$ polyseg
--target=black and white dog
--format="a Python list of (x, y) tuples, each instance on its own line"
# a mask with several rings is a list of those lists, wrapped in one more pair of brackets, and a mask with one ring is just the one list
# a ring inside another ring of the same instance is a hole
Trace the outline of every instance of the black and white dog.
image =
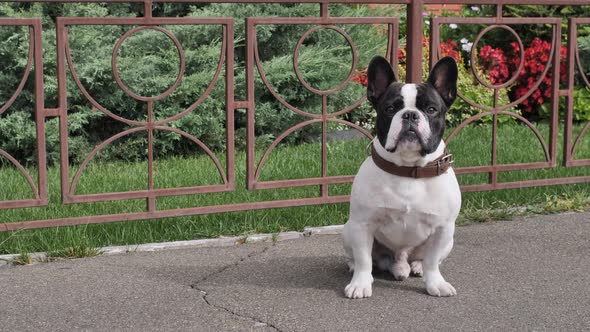
[(386, 171), (378, 162), (391, 164), (393, 168), (414, 171), (414, 175), (440, 159), (445, 152), (445, 144), (442, 139), (445, 126), (445, 115), (456, 98), (456, 87), (458, 72), (456, 62), (450, 57), (442, 58), (432, 70), (426, 83), (418, 84), (404, 84), (395, 82), (393, 70), (385, 58), (379, 56), (372, 59), (368, 68), (368, 98), (377, 112), (377, 136), (373, 143), (373, 155), (362, 164), (353, 183), (349, 220), (344, 227), (343, 238), (350, 269), (354, 271), (352, 279), (344, 291), (347, 298), (363, 298), (372, 296), (372, 265), (391, 272), (396, 280), (403, 280), (411, 274), (423, 277), (428, 294), (435, 296), (452, 296), (456, 294), (455, 288), (443, 278), (439, 270), (439, 265), (452, 249), (455, 220), (461, 207), (461, 195), (458, 183), (451, 167), (430, 177), (406, 176), (396, 175)]

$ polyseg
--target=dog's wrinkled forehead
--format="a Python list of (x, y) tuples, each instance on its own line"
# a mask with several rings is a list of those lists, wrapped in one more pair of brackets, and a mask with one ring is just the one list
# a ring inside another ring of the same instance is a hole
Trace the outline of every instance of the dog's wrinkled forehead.
[(396, 112), (405, 109), (409, 109), (422, 111), (427, 108), (434, 106), (438, 108), (446, 108), (444, 102), (438, 93), (430, 86), (426, 83), (416, 84), (405, 84), (396, 82), (391, 84), (385, 93), (385, 95), (381, 100), (381, 102), (388, 105), (381, 105), (379, 106), (393, 107), (392, 111)]

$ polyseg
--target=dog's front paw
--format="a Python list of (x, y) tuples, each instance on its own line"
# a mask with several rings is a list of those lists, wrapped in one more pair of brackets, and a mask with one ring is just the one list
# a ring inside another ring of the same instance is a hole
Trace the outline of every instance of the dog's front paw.
[(453, 296), (457, 294), (456, 290), (455, 289), (451, 284), (443, 280), (440, 281), (435, 283), (429, 284), (426, 285), (426, 287), (428, 294), (432, 296), (445, 297)]
[(393, 275), (395, 280), (400, 281), (402, 281), (408, 278), (410, 274), (411, 268), (407, 261), (401, 261), (403, 262), (398, 262), (394, 263), (392, 267), (391, 272)]
[(373, 278), (369, 274), (369, 277), (365, 277), (355, 278), (351, 281), (351, 283), (346, 286), (344, 292), (346, 297), (354, 299), (370, 297), (372, 294), (372, 286)]
[(416, 277), (421, 277), (423, 274), (422, 261), (418, 261), (420, 260), (416, 261), (413, 261), (411, 264), (411, 274)]

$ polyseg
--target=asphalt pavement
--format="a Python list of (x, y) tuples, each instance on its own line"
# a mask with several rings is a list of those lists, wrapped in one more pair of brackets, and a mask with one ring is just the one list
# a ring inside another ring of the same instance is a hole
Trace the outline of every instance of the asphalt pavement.
[(526, 217), (513, 220), (458, 227), (455, 236), (455, 247), (441, 268), (443, 276), (457, 288), (458, 295), (451, 298), (436, 298), (427, 295), (419, 277), (399, 282), (384, 274), (376, 274), (372, 298), (352, 301), (343, 297), (343, 290), (350, 278), (343, 256), (341, 241), (339, 235), (314, 235), (293, 240), (237, 245), (229, 247), (172, 249), (148, 253), (140, 252), (21, 266), (0, 266), (0, 331), (275, 331), (581, 331), (590, 329), (590, 212)]

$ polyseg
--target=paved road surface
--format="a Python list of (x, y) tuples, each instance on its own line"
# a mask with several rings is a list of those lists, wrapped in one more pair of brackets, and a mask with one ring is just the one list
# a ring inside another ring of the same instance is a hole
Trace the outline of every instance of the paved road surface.
[(125, 331), (163, 331), (180, 330), (203, 331), (470, 331), (546, 330), (577, 331), (590, 330), (590, 212), (532, 217), (516, 220), (461, 227), (457, 228), (455, 248), (442, 267), (443, 275), (457, 288), (458, 296), (451, 298), (436, 298), (426, 295), (421, 280), (414, 278), (399, 283), (382, 274), (376, 276), (372, 298), (360, 300), (344, 299), (342, 291), (350, 277), (345, 266), (339, 236), (319, 235), (285, 242), (248, 244), (223, 248), (179, 249), (150, 253), (136, 253), (16, 267), (0, 267), (0, 331), (59, 331), (64, 330)]

